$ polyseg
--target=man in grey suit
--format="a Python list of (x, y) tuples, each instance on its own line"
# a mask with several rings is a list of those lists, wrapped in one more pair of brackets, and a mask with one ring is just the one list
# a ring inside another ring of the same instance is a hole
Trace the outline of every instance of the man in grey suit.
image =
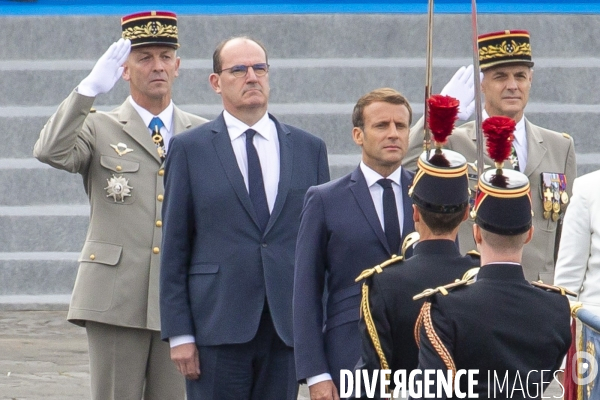
[[(159, 293), (159, 258), (162, 229), (161, 207), (163, 199), (163, 162), (168, 137), (202, 123), (207, 120), (182, 111), (172, 104), (171, 91), (180, 63), (176, 53), (178, 46), (176, 15), (168, 12), (146, 12), (122, 18), (123, 38), (113, 44), (99, 60), (91, 72), (59, 107), (43, 128), (34, 149), (34, 157), (58, 169), (81, 174), (91, 207), (90, 222), (68, 314), (68, 321), (86, 327), (89, 347), (92, 400), (149, 400), (184, 399), (184, 381), (170, 361), (168, 345), (160, 340)], [(119, 107), (109, 112), (101, 112), (91, 109), (95, 97), (110, 90), (121, 75), (129, 83), (131, 96)], [(151, 26), (161, 26), (162, 30), (153, 34), (143, 34)]]
[(209, 78), (213, 90), (221, 96), (224, 110), (215, 120), (173, 138), (167, 159), (165, 180), (164, 227), (161, 280), (161, 313), (163, 338), (170, 341), (172, 358), (181, 373), (188, 378), (186, 388), (188, 399), (249, 400), (296, 400), (298, 391), (294, 366), (292, 324), (292, 301), (295, 247), (304, 196), (309, 187), (329, 181), (329, 173), (325, 142), (300, 129), (281, 123), (267, 111), (269, 94), (269, 69), (267, 53), (263, 45), (248, 37), (238, 37), (221, 42), (213, 54), (213, 72)]
[[(507, 30), (480, 35), (478, 40), (480, 67), (483, 73), (481, 89), (485, 99), (483, 115), (484, 120), (489, 116), (504, 116), (512, 118), (516, 123), (514, 149), (508, 163), (528, 176), (531, 186), (534, 233), (530, 244), (523, 251), (523, 263), (526, 280), (542, 279), (546, 283), (553, 283), (555, 259), (562, 217), (571, 195), (573, 182), (576, 176), (576, 165), (574, 143), (570, 136), (546, 129), (533, 124), (523, 114), (527, 104), (533, 76), (533, 65), (529, 32), (522, 30)], [(445, 147), (463, 154), (471, 166), (469, 173), (472, 194), (478, 178), (476, 170), (477, 146), (475, 126), (473, 120), (455, 129)], [(422, 153), (422, 131), (412, 130), (409, 139), (409, 152), (402, 165), (410, 169), (415, 169), (417, 157)], [(475, 248), (472, 231), (473, 220), (469, 219), (459, 229), (459, 241), (462, 253)], [(483, 161), (489, 167), (494, 163), (486, 154)]]

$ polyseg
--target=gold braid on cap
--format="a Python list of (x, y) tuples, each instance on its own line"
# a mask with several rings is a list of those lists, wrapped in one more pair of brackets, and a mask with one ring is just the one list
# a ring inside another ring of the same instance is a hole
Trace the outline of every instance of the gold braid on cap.
[(425, 302), (421, 310), (418, 320), (422, 320), (422, 324), (425, 330), (427, 336), (434, 349), (444, 363), (447, 369), (452, 371), (452, 387), (454, 387), (454, 381), (456, 374), (456, 366), (452, 357), (447, 349), (435, 331), (431, 318), (431, 302)]
[(178, 35), (178, 30), (177, 26), (164, 24), (158, 21), (152, 21), (145, 24), (147, 25), (130, 27), (126, 29), (122, 32), (122, 37), (125, 39), (130, 39), (130, 40), (142, 38), (157, 37), (168, 37), (177, 39)]

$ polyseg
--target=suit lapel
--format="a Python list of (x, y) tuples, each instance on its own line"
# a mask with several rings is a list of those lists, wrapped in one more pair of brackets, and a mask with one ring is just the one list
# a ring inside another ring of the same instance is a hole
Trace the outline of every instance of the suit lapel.
[(124, 124), (123, 131), (137, 142), (149, 153), (153, 156), (158, 163), (162, 163), (162, 161), (158, 154), (156, 147), (151, 138), (150, 133), (138, 113), (133, 107), (127, 99), (121, 106), (118, 114), (120, 121)]
[(524, 175), (531, 176), (541, 163), (546, 154), (547, 150), (543, 144), (543, 140), (533, 125), (526, 119), (525, 122), (527, 142), (527, 161)]
[(260, 227), (257, 216), (247, 190), (242, 174), (239, 169), (235, 155), (223, 116), (222, 114), (214, 120), (212, 130), (214, 134), (213, 143), (215, 150), (228, 179), (242, 204), (257, 226)]
[(293, 142), (291, 133), (287, 127), (279, 123), (270, 113), (269, 116), (275, 124), (277, 131), (277, 136), (279, 141), (280, 155), (280, 173), (278, 186), (278, 190), (274, 206), (267, 226), (265, 230), (265, 235), (269, 231), (277, 219), (281, 212), (291, 185), (293, 157)]
[(391, 254), (384, 231), (383, 230), (372, 199), (370, 192), (363, 174), (359, 166), (352, 172), (351, 177), (350, 188), (367, 220), (380, 241), (386, 250)]

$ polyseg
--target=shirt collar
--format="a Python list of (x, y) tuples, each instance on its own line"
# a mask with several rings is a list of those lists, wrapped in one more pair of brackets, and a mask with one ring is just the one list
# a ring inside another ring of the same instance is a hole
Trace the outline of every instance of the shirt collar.
[(224, 110), (223, 112), (223, 116), (231, 141), (232, 141), (244, 134), (247, 129), (253, 129), (261, 136), (267, 140), (273, 140), (273, 132), (270, 128), (270, 119), (268, 113), (267, 113), (256, 123), (252, 126), (249, 126), (232, 115), (228, 111)]
[[(173, 117), (174, 105), (171, 99), (168, 106), (157, 116), (161, 119), (168, 133), (171, 131)], [(135, 102), (131, 96), (128, 97), (130, 103), (133, 107), (138, 113), (142, 119), (145, 125), (148, 127), (151, 121), (155, 116), (147, 110), (142, 107)]]
[[(380, 174), (369, 167), (362, 161), (360, 163), (360, 167), (363, 174), (367, 183), (367, 186), (370, 187), (378, 182), (377, 181), (384, 178)], [(400, 186), (401, 172), (401, 166), (400, 166), (386, 178), (389, 179), (395, 183)]]

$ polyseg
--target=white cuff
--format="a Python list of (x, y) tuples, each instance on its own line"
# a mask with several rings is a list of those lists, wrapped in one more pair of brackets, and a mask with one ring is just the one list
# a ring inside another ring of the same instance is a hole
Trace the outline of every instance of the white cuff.
[(195, 337), (192, 335), (179, 335), (181, 336), (176, 336), (169, 338), (169, 340), (170, 348), (189, 343), (195, 343)]
[(328, 373), (324, 373), (319, 375), (307, 378), (307, 384), (309, 387), (315, 384), (332, 379), (331, 375)]

